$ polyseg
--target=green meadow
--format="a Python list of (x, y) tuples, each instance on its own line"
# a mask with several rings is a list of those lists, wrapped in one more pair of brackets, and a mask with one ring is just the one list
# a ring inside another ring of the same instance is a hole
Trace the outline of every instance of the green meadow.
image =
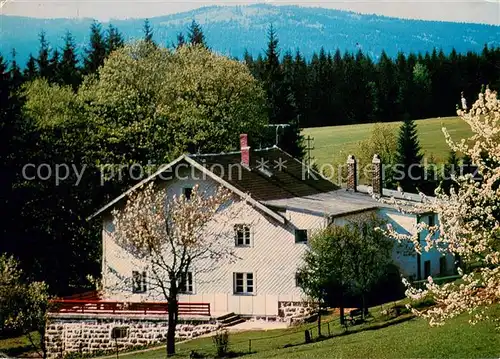
[[(359, 125), (352, 125), (314, 128), (307, 128), (303, 130), (304, 137), (310, 136), (314, 138), (311, 154), (315, 159), (318, 165), (335, 163), (339, 163), (345, 161), (348, 155), (357, 150), (359, 142), (369, 137), (373, 124), (361, 124)], [(420, 143), (424, 153), (427, 158), (432, 155), (437, 162), (445, 162), (449, 153), (449, 147), (446, 142), (442, 131), (442, 127), (446, 127), (453, 139), (458, 140), (469, 137), (471, 133), (469, 126), (462, 120), (458, 117), (447, 117), (443, 118), (433, 118), (420, 120), (416, 120)], [(393, 122), (389, 124), (393, 127), (396, 132), (399, 128), (402, 122)]]

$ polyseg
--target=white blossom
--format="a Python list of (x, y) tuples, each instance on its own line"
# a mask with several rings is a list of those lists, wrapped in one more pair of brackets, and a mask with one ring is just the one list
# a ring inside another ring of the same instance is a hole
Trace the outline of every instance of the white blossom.
[(488, 89), (480, 95), (469, 111), (463, 110), (458, 111), (459, 116), (470, 126), (473, 134), (470, 138), (457, 141), (452, 140), (450, 133), (443, 127), (445, 139), (452, 150), (469, 156), (473, 165), (477, 167), (481, 181), (474, 180), (471, 174), (455, 178), (456, 190), (452, 187), (448, 194), (441, 188), (436, 189), (436, 197), (430, 198), (423, 195), (421, 203), (415, 204), (407, 201), (385, 200), (413, 213), (438, 213), (440, 223), (432, 227), (420, 222), (416, 227), (416, 234), (426, 231), (424, 246), (420, 243), (418, 235), (401, 235), (389, 226), (385, 230), (387, 234), (399, 241), (410, 241), (418, 252), (434, 248), (460, 256), (467, 263), (475, 263), (478, 267), (467, 274), (459, 267), (460, 282), (438, 285), (429, 277), (425, 290), (418, 290), (405, 281), (407, 288), (406, 294), (409, 298), (417, 299), (432, 295), (437, 305), (425, 311), (418, 311), (413, 308), (414, 313), (428, 319), (431, 325), (441, 325), (446, 320), (464, 312), (471, 314), (471, 324), (475, 324), (478, 320), (489, 320), (484, 311), (487, 306), (500, 300), (500, 295), (500, 103), (495, 92)]

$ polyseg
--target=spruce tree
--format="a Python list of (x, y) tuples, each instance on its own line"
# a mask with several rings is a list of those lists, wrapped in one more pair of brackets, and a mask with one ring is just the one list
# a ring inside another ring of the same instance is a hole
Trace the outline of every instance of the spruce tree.
[(50, 57), (50, 52), (49, 45), (46, 39), (44, 30), (42, 31), (39, 36), (40, 45), (39, 49), (38, 58), (36, 59), (38, 70), (39, 76), (46, 78), (49, 82), (52, 78), (51, 66), (50, 61), (49, 55)]
[(106, 56), (109, 56), (110, 53), (124, 46), (124, 40), (122, 35), (118, 30), (118, 29), (111, 24), (110, 24), (107, 30), (106, 35), (105, 41), (106, 43)]
[(396, 165), (403, 171), (402, 178), (397, 178), (399, 181), (403, 189), (407, 192), (415, 192), (418, 186), (422, 181), (422, 170), (421, 163), (423, 156), (421, 153), (421, 148), (419, 142), (416, 125), (414, 120), (407, 116), (400, 128), (398, 139), (396, 158)]
[(185, 45), (186, 43), (185, 37), (184, 36), (182, 32), (179, 32), (177, 35), (177, 42), (174, 46), (175, 48), (179, 48)]
[(28, 81), (30, 81), (37, 77), (39, 75), (37, 67), (36, 60), (31, 53), (30, 53), (26, 66), (23, 73), (24, 78)]
[[(303, 158), (304, 153), (300, 126), (298, 122), (298, 114), (295, 100), (292, 89), (292, 83), (291, 73), (286, 78), (279, 58), (279, 41), (272, 25), (271, 25), (268, 32), (268, 44), (263, 65), (263, 83), (267, 94), (269, 115), (269, 122), (272, 124), (288, 124), (282, 136), (279, 136), (277, 146), (281, 148), (293, 156), (299, 159)], [(287, 60), (287, 68), (291, 71), (292, 65), (292, 57), (288, 53)], [(270, 131), (271, 143), (275, 144), (275, 131)]]
[(51, 76), (49, 81), (54, 82), (60, 82), (60, 55), (59, 51), (55, 48), (49, 62), (50, 76)]
[(80, 70), (78, 67), (78, 62), (75, 51), (75, 46), (73, 38), (69, 30), (65, 35), (63, 51), (61, 61), (59, 67), (59, 75), (61, 83), (66, 85), (70, 85), (75, 90), (77, 89), (81, 81), (81, 77)]
[(207, 47), (204, 34), (200, 25), (193, 19), (191, 24), (189, 28), (188, 29), (188, 41), (193, 45), (203, 45), (201, 46)]
[(12, 59), (10, 68), (9, 73), (10, 71), (10, 77), (12, 82), (12, 86), (15, 90), (16, 89), (20, 86), (23, 81), (23, 76), (20, 69), (19, 65), (17, 64), (16, 57), (16, 53), (15, 49), (12, 49), (11, 55)]
[(85, 51), (84, 66), (84, 73), (89, 74), (97, 72), (98, 68), (103, 64), (106, 57), (106, 43), (102, 32), (102, 28), (100, 22), (94, 21), (91, 26), (90, 33), (90, 43), (88, 47)]
[(153, 41), (153, 30), (148, 19), (145, 19), (143, 28), (144, 38), (145, 43), (154, 44), (156, 43)]

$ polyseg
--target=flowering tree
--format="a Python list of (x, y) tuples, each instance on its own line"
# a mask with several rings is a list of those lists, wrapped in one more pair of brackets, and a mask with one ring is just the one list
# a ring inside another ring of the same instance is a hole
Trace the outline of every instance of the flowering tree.
[[(438, 187), (435, 198), (429, 198), (421, 194), (423, 201), (410, 209), (416, 212), (433, 212), (439, 215), (440, 223), (431, 227), (423, 223), (417, 224), (417, 233), (426, 233), (424, 244), (420, 243), (418, 236), (401, 236), (389, 227), (387, 232), (398, 240), (411, 240), (418, 252), (435, 248), (458, 255), (464, 262), (474, 264), (474, 269), (466, 273), (460, 268), (461, 284), (451, 283), (439, 286), (429, 277), (425, 290), (417, 290), (409, 286), (407, 292), (408, 296), (416, 299), (429, 295), (433, 296), (438, 305), (424, 312), (412, 311), (430, 320), (430, 325), (441, 325), (447, 319), (466, 311), (472, 315), (471, 323), (488, 318), (484, 313), (484, 307), (500, 300), (500, 103), (496, 92), (486, 89), (485, 93), (481, 93), (469, 111), (458, 110), (458, 115), (472, 128), (473, 136), (455, 143), (444, 127), (443, 131), (447, 142), (453, 151), (458, 151), (469, 157), (473, 165), (477, 167), (480, 180), (474, 180), (472, 173), (454, 178), (456, 185), (446, 191)], [(409, 204), (399, 201), (400, 204)]]
[(149, 276), (149, 286), (160, 291), (168, 303), (167, 355), (173, 355), (175, 351), (175, 331), (178, 319), (178, 295), (185, 284), (188, 272), (194, 263), (211, 263), (207, 267), (213, 268), (215, 263), (224, 259), (230, 259), (234, 256), (226, 239), (232, 235), (232, 231), (225, 232), (226, 224), (234, 210), (225, 208), (232, 199), (231, 192), (219, 186), (213, 194), (203, 193), (196, 185), (188, 199), (184, 195), (167, 198), (166, 191), (153, 182), (135, 191), (130, 195), (124, 208), (113, 212), (116, 231), (116, 241), (130, 253), (147, 265)]
[[(49, 298), (47, 285), (43, 282), (29, 282), (23, 272), (19, 267), (19, 262), (12, 257), (4, 254), (0, 254), (0, 336), (5, 335), (22, 334), (27, 336), (32, 345), (35, 350), (42, 349), (40, 355), (45, 357), (45, 346), (44, 338), (46, 318), (49, 302)], [(40, 334), (40, 342), (36, 343), (31, 332), (36, 331)]]

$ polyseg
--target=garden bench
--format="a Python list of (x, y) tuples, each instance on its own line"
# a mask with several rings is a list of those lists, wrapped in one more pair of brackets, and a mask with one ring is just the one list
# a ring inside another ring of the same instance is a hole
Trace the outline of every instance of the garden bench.
[[(363, 309), (354, 309), (349, 312), (349, 315), (347, 319), (348, 324), (353, 325), (354, 325), (360, 322), (363, 322)], [(365, 318), (366, 317), (370, 314), (367, 308), (366, 307), (364, 314)]]

